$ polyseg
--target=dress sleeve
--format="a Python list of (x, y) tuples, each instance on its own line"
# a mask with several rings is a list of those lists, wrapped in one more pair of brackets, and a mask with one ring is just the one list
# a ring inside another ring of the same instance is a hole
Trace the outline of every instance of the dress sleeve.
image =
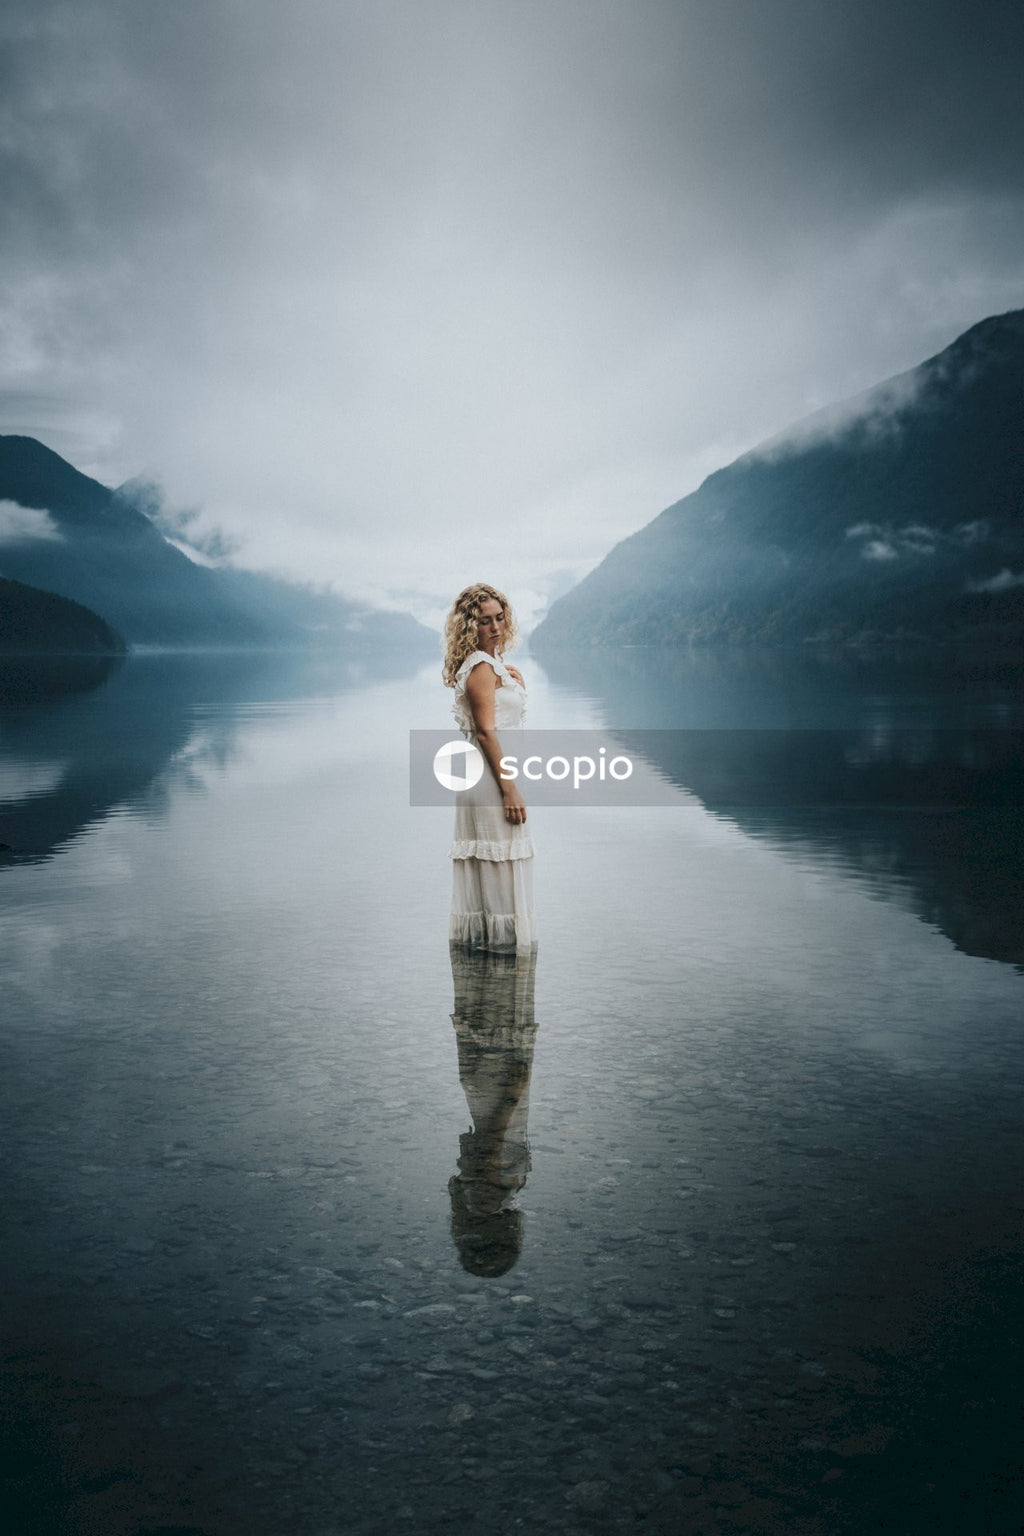
[(456, 674), (455, 685), (457, 690), (464, 691), (466, 681), (470, 672), (481, 662), (486, 662), (490, 664), (499, 678), (503, 678), (508, 675), (503, 662), (483, 651), (479, 650), (471, 654), (461, 665)]
[(470, 672), (481, 662), (489, 663), (500, 680), (508, 676), (507, 670), (500, 659), (492, 657), (486, 652), (478, 650), (465, 659), (456, 673), (452, 714), (459, 728), (465, 733), (471, 733), (475, 727), (472, 714), (466, 699), (466, 682)]

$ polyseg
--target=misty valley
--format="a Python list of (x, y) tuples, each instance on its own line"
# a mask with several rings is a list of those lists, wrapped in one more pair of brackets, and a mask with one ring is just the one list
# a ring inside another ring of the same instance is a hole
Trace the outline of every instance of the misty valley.
[(222, 0), (190, 6), (117, 0), (3, 0), (0, 133), (0, 1127), (0, 1524), (16, 1536), (1020, 1536), (1024, 1109), (1024, 6), (1005, 0), (431, 0)]

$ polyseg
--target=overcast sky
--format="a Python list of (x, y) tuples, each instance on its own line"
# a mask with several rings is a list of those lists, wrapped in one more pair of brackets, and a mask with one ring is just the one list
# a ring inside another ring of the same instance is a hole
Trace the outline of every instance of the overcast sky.
[(495, 581), (528, 613), (719, 466), (809, 411), (915, 364), (984, 316), (1024, 305), (1024, 5), (1000, 0), (74, 0), (3, 0), (0, 431), (32, 433), (108, 484), (141, 474), (160, 480), (172, 508), (200, 508), (200, 529), (220, 528), (238, 542), (237, 561), (330, 581), (354, 595), (436, 616), (466, 581)]

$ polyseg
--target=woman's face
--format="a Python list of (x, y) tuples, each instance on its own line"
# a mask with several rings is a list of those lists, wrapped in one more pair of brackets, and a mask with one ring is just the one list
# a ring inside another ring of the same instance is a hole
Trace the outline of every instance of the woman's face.
[(477, 638), (479, 648), (494, 655), (504, 636), (505, 624), (504, 612), (500, 604), (495, 599), (488, 599), (481, 603), (477, 613)]

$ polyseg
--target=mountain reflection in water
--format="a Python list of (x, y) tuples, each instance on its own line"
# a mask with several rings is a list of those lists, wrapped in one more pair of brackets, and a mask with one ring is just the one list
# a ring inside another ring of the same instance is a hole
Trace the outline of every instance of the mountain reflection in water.
[[(295, 698), (340, 694), (365, 681), (366, 662), (333, 654), (248, 651), (145, 652), (124, 658), (34, 657), (0, 659), (0, 698), (4, 779), (0, 786), (0, 865), (43, 862), (123, 807), (145, 803), (152, 809), (164, 793), (164, 776), (170, 768), (187, 779), (190, 766), (202, 761), (226, 764), (234, 749), (238, 712), (251, 704), (262, 710)], [(393, 657), (374, 662), (374, 677), (402, 676), (416, 668), (416, 658), (400, 664)]]
[(1015, 652), (936, 656), (819, 652), (622, 649), (559, 654), (544, 661), (552, 681), (582, 691), (597, 705), (608, 729), (620, 732), (660, 773), (746, 832), (793, 854), (853, 873), (871, 890), (908, 906), (969, 954), (1024, 966), (1024, 810), (1023, 806), (1024, 670)]

